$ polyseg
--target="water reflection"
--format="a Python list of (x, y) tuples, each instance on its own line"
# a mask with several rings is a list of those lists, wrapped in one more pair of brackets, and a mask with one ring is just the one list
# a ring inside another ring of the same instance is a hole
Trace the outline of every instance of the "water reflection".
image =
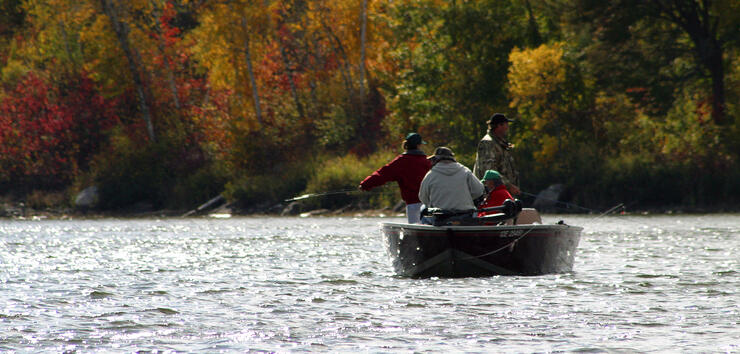
[(132, 220), (0, 221), (0, 302), (0, 351), (136, 351), (140, 350), (223, 351), (263, 350), (268, 351), (316, 350), (327, 351), (581, 351), (740, 351), (738, 292), (740, 261), (740, 225), (738, 215), (633, 217), (545, 216), (546, 224), (561, 220), (585, 227), (573, 273), (532, 277), (505, 277), (413, 280), (394, 276), (385, 254), (378, 225), (380, 218), (257, 218)]

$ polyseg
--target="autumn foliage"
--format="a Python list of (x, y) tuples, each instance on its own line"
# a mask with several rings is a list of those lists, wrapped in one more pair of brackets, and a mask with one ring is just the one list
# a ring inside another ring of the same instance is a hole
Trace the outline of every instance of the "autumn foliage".
[(97, 152), (100, 145), (105, 139), (106, 131), (119, 122), (115, 107), (115, 100), (102, 98), (96, 90), (93, 81), (86, 77), (82, 77), (68, 81), (61, 87), (49, 83), (33, 73), (29, 73), (21, 79), (13, 89), (7, 92), (0, 105), (0, 180), (7, 183), (12, 181), (23, 187), (44, 187), (59, 188), (70, 182), (82, 170), (88, 167), (89, 160)]
[[(89, 185), (99, 185), (106, 199), (102, 206), (113, 209), (143, 202), (159, 207), (188, 208), (221, 193), (246, 205), (274, 203), (297, 193), (353, 185), (360, 181), (337, 181), (336, 175), (351, 179), (366, 172), (369, 163), (396, 153), (405, 134), (418, 130), (430, 144), (451, 146), (461, 161), (470, 165), (491, 112), (503, 112), (516, 119), (510, 137), (523, 173), (523, 189), (534, 192), (556, 182), (571, 187), (573, 201), (603, 206), (628, 194), (641, 204), (658, 203), (649, 187), (668, 175), (675, 184), (662, 184), (673, 196), (690, 189), (689, 196), (664, 202), (698, 204), (710, 197), (723, 198), (738, 189), (740, 134), (736, 118), (740, 111), (740, 48), (737, 41), (740, 9), (735, 1), (674, 0), (662, 2), (516, 1), (239, 0), (217, 1), (163, 0), (15, 0), (3, 2), (0, 17), (0, 185), (9, 193), (21, 194), (35, 190), (63, 190), (72, 194)], [(722, 172), (700, 178), (702, 169)], [(627, 194), (622, 185), (636, 186)]]

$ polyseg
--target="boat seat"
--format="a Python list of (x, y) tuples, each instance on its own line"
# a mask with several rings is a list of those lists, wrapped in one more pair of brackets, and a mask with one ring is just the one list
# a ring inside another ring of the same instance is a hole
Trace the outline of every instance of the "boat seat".
[(542, 220), (537, 210), (533, 208), (522, 208), (522, 210), (516, 218), (507, 221), (507, 224), (518, 224), (516, 225), (525, 224), (542, 224)]
[[(513, 223), (513, 219), (523, 210), (521, 201), (508, 199), (500, 206), (490, 207), (481, 209), (464, 211), (452, 210), (446, 210), (438, 208), (421, 208), (422, 224), (430, 224), (436, 226), (464, 226), (487, 225), (495, 225), (504, 223), (510, 225)], [(489, 212), (496, 211), (500, 213), (486, 215), (481, 217), (476, 216), (481, 211)]]

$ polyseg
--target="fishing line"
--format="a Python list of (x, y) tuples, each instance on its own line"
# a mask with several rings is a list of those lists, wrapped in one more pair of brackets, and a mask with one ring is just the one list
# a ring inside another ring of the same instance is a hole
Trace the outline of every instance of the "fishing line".
[[(466, 260), (488, 256), (494, 254), (512, 246), (521, 239), (528, 235), (536, 226), (538, 224), (533, 224), (530, 228), (526, 230), (523, 234), (507, 244), (493, 251), (488, 252), (480, 255), (468, 257), (466, 258), (461, 258), (461, 260)], [(624, 203), (619, 203), (619, 204), (611, 208), (590, 220), (592, 221), (598, 218), (609, 214), (620, 208), (624, 207)]]
[(572, 207), (591, 212), (592, 213), (598, 213), (598, 211), (596, 210), (584, 207), (574, 204), (565, 202), (558, 200), (542, 197), (539, 196), (534, 194), (523, 191), (520, 191), (521, 193), (522, 194), (533, 197), (537, 199), (540, 199), (549, 201), (565, 205), (566, 206)]
[[(528, 192), (520, 191), (522, 194), (536, 198), (545, 200), (565, 205), (569, 207), (572, 207), (587, 211), (594, 214), (598, 213), (599, 214), (588, 221), (592, 221), (612, 213), (618, 209), (625, 210), (626, 206), (622, 202), (604, 212), (600, 212), (597, 210), (585, 207), (571, 203), (565, 202), (558, 200), (542, 197)], [(626, 221), (632, 221), (631, 219)]]
[(613, 212), (618, 209), (622, 209), (623, 210), (625, 206), (624, 205), (623, 203), (619, 203), (619, 204), (611, 208), (597, 216), (591, 219), (591, 221), (595, 220), (599, 218), (607, 215)]

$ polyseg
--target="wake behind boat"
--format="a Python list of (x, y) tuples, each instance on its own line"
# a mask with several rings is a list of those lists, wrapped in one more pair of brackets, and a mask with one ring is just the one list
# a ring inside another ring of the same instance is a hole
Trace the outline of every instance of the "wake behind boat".
[[(382, 223), (386, 247), (396, 273), (402, 276), (417, 278), (440, 277), (469, 277), (503, 275), (537, 275), (572, 271), (576, 249), (579, 241), (582, 228), (563, 224), (544, 225), (536, 223), (540, 217), (534, 209), (527, 209), (510, 225), (469, 225), (473, 223), (485, 223), (484, 218), (467, 218), (468, 222), (436, 222), (437, 226), (431, 225), (400, 223)], [(495, 219), (501, 222), (507, 219), (514, 220), (509, 210), (505, 214), (499, 214)]]

